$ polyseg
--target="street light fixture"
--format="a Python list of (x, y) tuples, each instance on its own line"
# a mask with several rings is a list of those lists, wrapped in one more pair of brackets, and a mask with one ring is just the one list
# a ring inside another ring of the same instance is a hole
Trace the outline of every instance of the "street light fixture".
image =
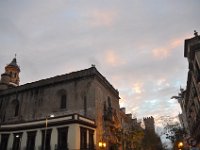
[(179, 142), (178, 145), (178, 149), (181, 150), (182, 150), (183, 146), (184, 146), (183, 143), (184, 142)]
[(45, 128), (44, 141), (44, 150), (46, 149), (46, 140), (47, 132), (48, 122), (48, 118), (53, 118), (54, 116), (54, 114), (50, 114), (52, 115), (46, 116), (45, 123)]
[(100, 141), (99, 143), (99, 147), (102, 148), (106, 148), (106, 142)]

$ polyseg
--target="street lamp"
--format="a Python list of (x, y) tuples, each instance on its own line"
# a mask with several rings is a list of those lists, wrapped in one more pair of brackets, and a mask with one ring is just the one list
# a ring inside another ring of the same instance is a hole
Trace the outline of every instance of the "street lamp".
[(106, 142), (100, 141), (99, 143), (99, 147), (102, 148), (106, 148)]
[(179, 142), (178, 145), (178, 149), (181, 150), (182, 150), (183, 146), (183, 142)]
[(46, 140), (47, 132), (48, 122), (48, 118), (53, 118), (55, 116), (52, 114), (48, 116), (46, 116), (45, 123), (45, 128), (44, 141), (44, 150), (46, 149)]

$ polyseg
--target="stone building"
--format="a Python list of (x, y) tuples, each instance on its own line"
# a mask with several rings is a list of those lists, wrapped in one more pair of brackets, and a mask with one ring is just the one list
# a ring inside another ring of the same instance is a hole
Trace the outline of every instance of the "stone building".
[(16, 150), (22, 149), (31, 150), (44, 150), (55, 149), (59, 150), (70, 149), (82, 150), (89, 149), (87, 150), (99, 149), (98, 142), (103, 142), (106, 147), (105, 149), (114, 149), (117, 145), (119, 149), (123, 149), (125, 141), (121, 141), (116, 133), (122, 129), (127, 130), (134, 124), (130, 114), (127, 115), (119, 106), (119, 93), (107, 80), (104, 76), (99, 73), (95, 66), (87, 69), (66, 74), (53, 77), (22, 85), (19, 85), (19, 78), (20, 68), (17, 64), (16, 58), (14, 58), (11, 63), (5, 67), (5, 73), (1, 74), (0, 91), (0, 149), (3, 150), (11, 149)]
[(199, 121), (200, 115), (200, 37), (196, 31), (195, 31), (194, 35), (196, 35), (193, 38), (185, 40), (184, 53), (184, 57), (186, 57), (188, 61), (189, 67), (188, 75), (187, 80), (186, 90), (184, 92), (184, 98), (182, 102), (181, 101), (181, 106), (182, 110), (186, 113), (185, 118), (186, 116), (185, 120), (187, 120), (190, 137), (196, 141), (194, 142), (200, 145), (200, 125)]
[(152, 117), (147, 117), (143, 118), (143, 120), (145, 128), (144, 132), (143, 147), (144, 150), (160, 150), (164, 149), (162, 147), (162, 143), (160, 137), (156, 134), (155, 129), (155, 122), (153, 117), (151, 116)]
[(150, 131), (155, 132), (155, 122), (153, 117), (151, 116), (152, 117), (147, 117), (143, 118), (144, 123), (145, 127), (145, 130), (149, 130)]

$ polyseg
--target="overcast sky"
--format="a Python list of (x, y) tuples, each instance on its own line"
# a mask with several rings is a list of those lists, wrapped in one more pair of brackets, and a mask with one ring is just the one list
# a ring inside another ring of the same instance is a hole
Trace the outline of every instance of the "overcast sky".
[(3, 74), (5, 65), (10, 63), (16, 52), (18, 63), (21, 69), (20, 76), (21, 80), (20, 84), (23, 84), (58, 75), (89, 68), (91, 64), (95, 64), (100, 73), (119, 91), (121, 99), (120, 102), (121, 106), (127, 108), (127, 112), (131, 112), (139, 118), (150, 116), (157, 118), (168, 115), (175, 116), (180, 112), (180, 108), (176, 100), (169, 99), (172, 95), (177, 95), (181, 85), (184, 89), (186, 85), (188, 67), (187, 60), (183, 57), (184, 49), (184, 40), (193, 37), (194, 30), (200, 31), (199, 7), (200, 5), (200, 0), (112, 0), (16, 0), (0, 0), (0, 70)]

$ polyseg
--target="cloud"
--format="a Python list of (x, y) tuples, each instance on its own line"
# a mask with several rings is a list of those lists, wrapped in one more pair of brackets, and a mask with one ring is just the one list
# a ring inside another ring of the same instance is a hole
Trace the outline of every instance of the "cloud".
[(13, 1), (0, 1), (0, 69), (4, 72), (4, 66), (11, 61), (16, 52), (18, 61), (21, 68), (21, 84), (57, 75), (88, 68), (91, 64), (95, 64), (97, 68), (119, 92), (121, 97), (120, 104), (126, 107), (127, 112), (136, 113), (139, 118), (151, 115), (157, 117), (167, 115), (176, 115), (180, 110), (178, 102), (169, 100), (171, 96), (177, 94), (180, 86), (184, 87), (186, 83), (188, 67), (187, 60), (183, 57), (184, 45), (184, 40), (193, 36), (193, 29), (198, 31), (200, 22), (199, 17), (199, 2), (195, 1), (179, 0), (175, 2), (171, 0), (167, 1), (154, 0), (155, 4), (149, 1), (128, 1), (112, 0), (108, 1), (104, 0), (96, 1), (88, 0), (80, 1), (46, 0), (42, 1), (38, 0), (30, 1), (25, 0)]
[(184, 37), (178, 38), (171, 40), (168, 44), (161, 47), (156, 48), (152, 50), (152, 53), (155, 58), (160, 59), (165, 59), (171, 55), (174, 49), (183, 45), (184, 38), (185, 37), (186, 37), (188, 36), (184, 36)]
[(117, 13), (111, 10), (107, 11), (97, 10), (95, 10), (91, 12), (90, 15), (89, 20), (89, 24), (93, 27), (110, 27), (114, 25), (116, 14)]
[(137, 94), (141, 94), (143, 91), (143, 83), (142, 82), (138, 82), (133, 84), (133, 89), (132, 87), (133, 92)]
[(108, 65), (116, 67), (118, 67), (116, 66), (126, 63), (122, 60), (121, 60), (119, 56), (114, 50), (110, 49), (108, 50), (106, 50), (105, 53), (105, 60)]

